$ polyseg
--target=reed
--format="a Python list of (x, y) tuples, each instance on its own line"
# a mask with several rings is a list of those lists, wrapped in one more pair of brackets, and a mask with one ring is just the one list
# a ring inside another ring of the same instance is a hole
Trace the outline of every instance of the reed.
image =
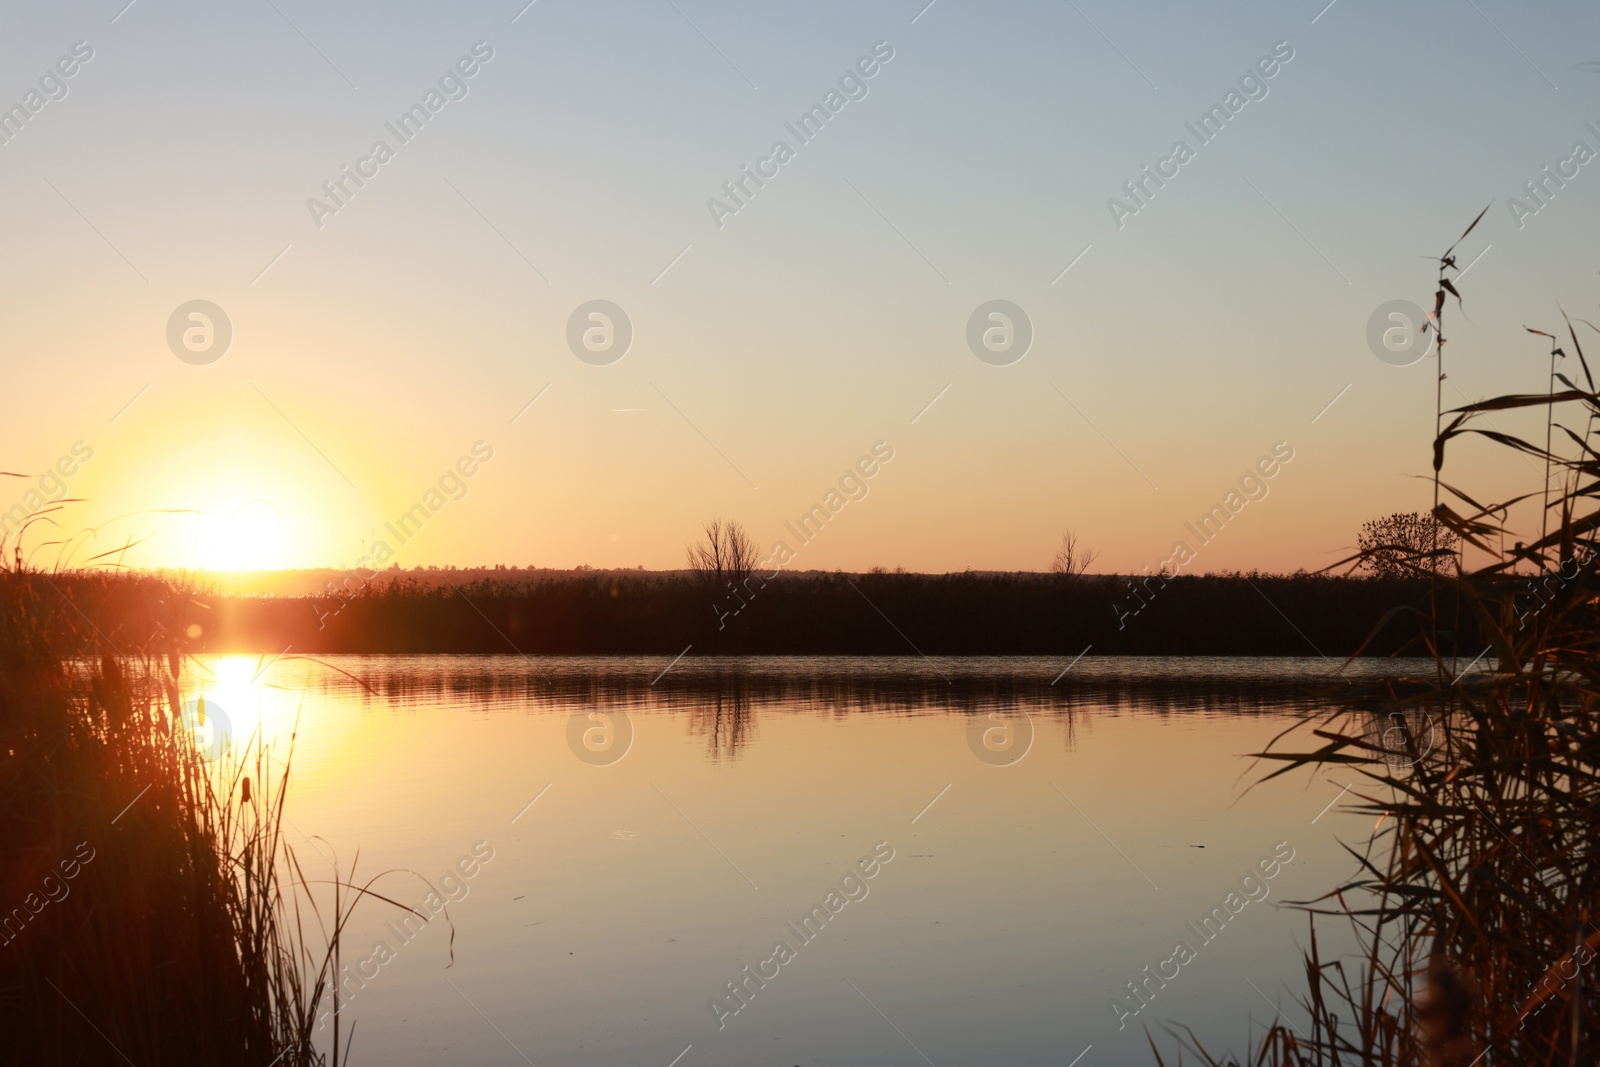
[[(1562, 389), (1499, 397), (1440, 413), (1433, 460), (1440, 499), (1433, 515), (1488, 561), (1475, 568), (1440, 567), (1434, 551), (1414, 553), (1407, 566), (1457, 595), (1425, 614), (1399, 609), (1380, 620), (1379, 628), (1414, 627), (1416, 645), (1436, 663), (1427, 676), (1342, 694), (1335, 711), (1308, 719), (1280, 735), (1259, 758), (1276, 767), (1262, 781), (1298, 771), (1340, 770), (1358, 776), (1353, 809), (1373, 818), (1377, 828), (1365, 844), (1346, 847), (1357, 865), (1352, 879), (1317, 900), (1302, 902), (1311, 926), (1301, 1003), (1310, 1025), (1275, 1021), (1242, 1062), (1258, 1067), (1530, 1065), (1564, 1067), (1600, 1063), (1600, 1001), (1592, 959), (1600, 948), (1600, 719), (1600, 621), (1596, 556), (1600, 454), (1594, 423), (1600, 402), (1572, 323), (1565, 332), (1582, 371), (1581, 384), (1553, 371)], [(1522, 453), (1550, 469), (1546, 487), (1482, 504), (1445, 479), (1446, 455), (1473, 436)], [(1498, 431), (1486, 421), (1487, 414), (1542, 408), (1548, 413), (1545, 444)], [(1476, 623), (1484, 654), (1469, 664), (1440, 644), (1457, 610)], [(1350, 959), (1323, 956), (1317, 935), (1319, 922), (1350, 923), (1361, 951)], [(1507, 553), (1508, 515), (1542, 505), (1536, 532)], [(1240, 1064), (1233, 1056), (1215, 1056), (1181, 1027), (1168, 1035), (1205, 1065)], [(1380, 724), (1402, 720), (1409, 728), (1385, 733)], [(1156, 1062), (1169, 1063), (1152, 1037)]]
[(328, 990), (350, 894), (336, 899), (331, 929), (322, 929), (315, 952), (303, 921), (321, 920), (281, 830), (289, 770), (252, 739), (209, 763), (180, 714), (178, 623), (185, 609), (183, 592), (162, 583), (150, 585), (126, 606), (145, 615), (127, 630), (148, 635), (138, 646), (116, 643), (69, 599), (63, 575), (27, 568), (18, 550), (10, 566), (0, 566), (0, 856), (0, 1064), (106, 1063), (304, 1067), (325, 1062), (311, 1041), (315, 1009)]

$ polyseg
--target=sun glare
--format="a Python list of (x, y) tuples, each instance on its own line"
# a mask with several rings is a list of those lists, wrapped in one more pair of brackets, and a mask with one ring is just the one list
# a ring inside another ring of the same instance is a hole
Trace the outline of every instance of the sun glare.
[(217, 514), (202, 514), (195, 563), (199, 569), (230, 572), (277, 569), (291, 565), (290, 532), (278, 507), (270, 501), (258, 498)]
[(197, 672), (183, 702), (184, 727), (193, 732), (199, 750), (209, 759), (219, 758), (228, 750), (248, 744), (258, 727), (265, 736), (273, 732), (274, 722), (265, 702), (255, 656), (225, 656), (208, 659)]
[[(184, 728), (193, 732), (199, 750), (207, 760), (217, 760), (231, 753), (232, 758), (243, 758), (257, 741), (280, 760), (289, 758), (289, 741), (294, 737), (304, 702), (304, 666), (290, 657), (251, 655), (200, 656), (183, 692)], [(337, 747), (346, 727), (325, 718), (314, 740), (302, 738), (295, 759), (303, 771), (321, 765)]]

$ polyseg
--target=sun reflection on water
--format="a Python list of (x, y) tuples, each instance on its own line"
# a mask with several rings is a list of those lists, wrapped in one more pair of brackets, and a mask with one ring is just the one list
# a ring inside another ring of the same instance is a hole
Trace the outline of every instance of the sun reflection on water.
[[(233, 759), (255, 760), (259, 748), (281, 763), (292, 756), (297, 769), (308, 772), (328, 762), (348, 729), (338, 721), (342, 717), (327, 714), (328, 701), (308, 699), (305, 689), (310, 664), (289, 657), (279, 658), (245, 655), (198, 656), (182, 687), (183, 704), (194, 720), (185, 724), (195, 731), (200, 748)], [(304, 714), (320, 712), (317, 730), (306, 732)], [(223, 744), (211, 747), (219, 734)]]

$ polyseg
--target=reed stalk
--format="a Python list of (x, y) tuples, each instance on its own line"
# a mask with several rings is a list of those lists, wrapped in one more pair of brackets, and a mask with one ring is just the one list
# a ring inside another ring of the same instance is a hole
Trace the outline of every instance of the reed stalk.
[[(1412, 624), (1436, 661), (1430, 677), (1398, 679), (1379, 688), (1338, 693), (1337, 708), (1286, 730), (1259, 758), (1277, 767), (1261, 780), (1337, 767), (1360, 776), (1352, 809), (1373, 818), (1378, 828), (1367, 841), (1345, 846), (1357, 865), (1353, 877), (1316, 900), (1300, 902), (1312, 927), (1299, 1002), (1310, 1028), (1276, 1020), (1244, 1060), (1212, 1055), (1181, 1028), (1169, 1034), (1203, 1064), (1260, 1067), (1492, 1067), (1497, 1064), (1563, 1067), (1600, 1063), (1600, 1002), (1592, 960), (1600, 948), (1600, 584), (1595, 553), (1600, 546), (1600, 439), (1594, 430), (1600, 399), (1571, 322), (1568, 335), (1583, 372), (1583, 385), (1551, 372), (1566, 388), (1492, 398), (1439, 414), (1434, 450), (1436, 519), (1491, 561), (1473, 570), (1441, 573), (1430, 553), (1411, 562), (1450, 590), (1488, 641), (1480, 662), (1463, 671), (1446, 670), (1436, 602), (1429, 619), (1396, 609), (1375, 629)], [(1546, 463), (1558, 476), (1531, 492), (1483, 505), (1442, 477), (1451, 445), (1476, 436)], [(1541, 534), (1509, 553), (1493, 551), (1515, 506), (1544, 498)], [(1481, 424), (1486, 413), (1547, 410), (1547, 437), (1543, 445)], [(1350, 924), (1361, 952), (1353, 958), (1327, 958), (1319, 950), (1318, 926), (1332, 920)], [(1415, 724), (1399, 749), (1373, 727), (1398, 714)], [(1459, 296), (1442, 271), (1436, 312), (1446, 292)], [(1156, 1062), (1168, 1062), (1152, 1037)]]

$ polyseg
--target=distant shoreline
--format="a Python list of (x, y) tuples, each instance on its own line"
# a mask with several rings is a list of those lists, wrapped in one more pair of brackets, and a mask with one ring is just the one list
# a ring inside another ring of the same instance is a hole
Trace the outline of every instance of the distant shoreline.
[[(605, 571), (544, 572), (536, 577), (445, 571), (395, 572), (341, 595), (231, 595), (189, 586), (175, 607), (190, 652), (370, 654), (680, 655), (706, 655), (1021, 656), (1313, 656), (1422, 654), (1420, 622), (1429, 600), (1426, 580), (1296, 575), (1229, 574), (1168, 577), (999, 573), (924, 574), (815, 572), (749, 580), (743, 597), (727, 585), (719, 591), (689, 572)], [(159, 579), (136, 574), (119, 576), (62, 576), (61, 583), (92, 618), (123, 595), (119, 589)], [(1458, 636), (1443, 634), (1447, 656), (1453, 642), (1469, 660), (1485, 647), (1467, 617)], [(126, 629), (125, 640), (141, 643), (138, 625), (108, 612), (104, 624)]]

